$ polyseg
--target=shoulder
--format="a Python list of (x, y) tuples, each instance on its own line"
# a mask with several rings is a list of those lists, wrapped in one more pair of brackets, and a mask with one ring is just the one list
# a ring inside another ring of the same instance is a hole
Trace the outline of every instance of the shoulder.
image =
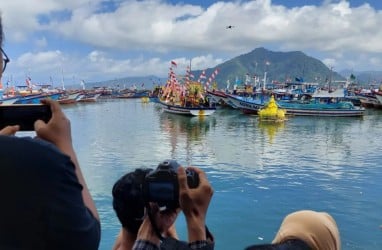
[[(30, 152), (30, 150), (35, 151), (42, 151), (49, 150), (54, 151), (58, 153), (60, 153), (60, 152), (57, 147), (53, 144), (47, 141), (37, 138), (28, 137), (6, 136), (0, 136), (0, 148), (5, 151), (12, 152), (17, 152), (17, 149), (21, 150), (25, 150), (22, 152), (25, 153)], [(28, 150), (25, 149), (30, 149)]]

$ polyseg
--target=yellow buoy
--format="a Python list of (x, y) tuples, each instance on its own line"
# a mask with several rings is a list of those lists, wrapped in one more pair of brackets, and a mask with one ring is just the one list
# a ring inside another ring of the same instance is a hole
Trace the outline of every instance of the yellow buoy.
[(149, 101), (149, 97), (141, 97), (141, 101), (144, 103), (148, 103)]
[(286, 111), (283, 109), (279, 109), (273, 95), (272, 95), (269, 101), (265, 106), (265, 107), (260, 109), (258, 112), (258, 113), (260, 120), (273, 121), (277, 122), (284, 121), (285, 119), (285, 115)]

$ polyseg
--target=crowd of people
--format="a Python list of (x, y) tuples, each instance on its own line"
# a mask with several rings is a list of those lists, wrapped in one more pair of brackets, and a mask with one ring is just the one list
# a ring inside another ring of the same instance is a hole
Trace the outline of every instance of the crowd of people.
[[(0, 249), (98, 249), (101, 236), (101, 223), (96, 207), (83, 175), (73, 146), (70, 121), (65, 115), (57, 101), (46, 99), (41, 103), (50, 107), (53, 117), (47, 122), (38, 119), (34, 124), (35, 138), (15, 136), (20, 129), (19, 124), (0, 128), (0, 157), (2, 162), (0, 170), (0, 192), (2, 199), (0, 210)], [(163, 209), (158, 203), (145, 201), (143, 185), (151, 169), (137, 169), (126, 174), (116, 181), (112, 189), (113, 207), (122, 226), (112, 249), (116, 250), (195, 249), (214, 249), (215, 239), (206, 224), (207, 213), (214, 191), (204, 171), (200, 168), (179, 166), (175, 171), (176, 179), (175, 186), (178, 191), (176, 199), (177, 206)], [(305, 210), (286, 215), (272, 243), (264, 245), (249, 246), (245, 249), (305, 249), (336, 250), (341, 248), (339, 232), (335, 221), (328, 213)], [(188, 237), (187, 241), (179, 241), (174, 222), (181, 211), (186, 219)], [(2, 22), (0, 17), (0, 41), (2, 57), (0, 61), (0, 80), (9, 60), (3, 48), (3, 35)], [(186, 170), (194, 172), (198, 177), (198, 184), (194, 187), (189, 186)]]

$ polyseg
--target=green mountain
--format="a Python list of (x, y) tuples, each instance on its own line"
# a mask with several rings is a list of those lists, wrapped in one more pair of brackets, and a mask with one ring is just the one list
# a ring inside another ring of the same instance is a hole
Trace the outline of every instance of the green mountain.
[[(252, 78), (256, 75), (262, 81), (264, 77), (264, 72), (267, 72), (267, 83), (274, 81), (280, 82), (293, 81), (297, 78), (302, 79), (306, 82), (317, 82), (323, 84), (331, 79), (332, 81), (339, 80), (345, 80), (345, 77), (336, 72), (332, 72), (328, 67), (319, 60), (309, 56), (300, 51), (284, 52), (276, 52), (268, 50), (264, 48), (257, 48), (248, 53), (240, 55), (214, 67), (205, 70), (207, 78), (214, 72), (217, 67), (220, 70), (215, 79), (219, 89), (226, 87), (228, 79), (231, 84), (237, 82), (244, 83), (247, 74)], [(86, 83), (86, 88), (90, 88), (98, 86), (106, 86), (123, 88), (135, 85), (139, 88), (143, 88), (152, 89), (155, 85), (159, 84), (163, 85), (167, 79), (154, 76), (146, 76), (144, 77), (129, 77), (100, 82)], [(202, 72), (202, 71), (192, 71), (196, 81)]]
[[(219, 73), (215, 78), (219, 88), (225, 88), (228, 79), (232, 84), (238, 81), (243, 83), (247, 73), (251, 77), (258, 76), (262, 81), (264, 77), (264, 72), (267, 72), (267, 83), (274, 81), (280, 82), (293, 81), (297, 78), (306, 82), (315, 82), (324, 83), (329, 80), (343, 80), (346, 78), (335, 72), (331, 72), (330, 68), (329, 68), (319, 60), (309, 56), (300, 51), (286, 52), (276, 52), (268, 50), (264, 48), (257, 48), (248, 53), (238, 56), (219, 65), (214, 68), (208, 69), (206, 71), (207, 79), (216, 68), (219, 68)], [(200, 75), (201, 71), (193, 71), (196, 78)]]

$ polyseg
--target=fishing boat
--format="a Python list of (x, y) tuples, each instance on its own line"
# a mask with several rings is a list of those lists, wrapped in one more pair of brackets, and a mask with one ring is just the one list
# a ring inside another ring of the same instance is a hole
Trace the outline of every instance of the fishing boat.
[(75, 91), (77, 92), (70, 93), (66, 93), (60, 96), (57, 101), (61, 104), (72, 104), (77, 103), (77, 100), (81, 93), (80, 91)]
[[(204, 85), (199, 81), (192, 81), (189, 77), (190, 70), (191, 69), (187, 68), (186, 80), (184, 82), (180, 82), (177, 77), (172, 67), (170, 67), (169, 78), (165, 86), (164, 87), (163, 92), (158, 95), (158, 102), (161, 106), (163, 112), (185, 115), (196, 116), (205, 116), (212, 115), (216, 110), (216, 106), (211, 103), (210, 102), (206, 95)], [(176, 66), (175, 61), (171, 64)]]
[(17, 99), (18, 100), (13, 103), (16, 104), (40, 104), (42, 99), (50, 98), (48, 99), (58, 100), (62, 93), (58, 92), (56, 93), (47, 93), (33, 94), (21, 97)]
[[(329, 116), (336, 117), (359, 116), (363, 116), (365, 109), (362, 107), (357, 107), (351, 102), (345, 100), (345, 93), (344, 89), (339, 89), (330, 93), (328, 90), (317, 90), (315, 93), (311, 94), (306, 93), (296, 100), (279, 100), (277, 103), (279, 108), (285, 109), (287, 115), (304, 116)], [(265, 103), (269, 97), (263, 95), (259, 98), (236, 96), (238, 95), (227, 94), (229, 101), (244, 113), (247, 114), (257, 114), (260, 109), (264, 107)]]
[(227, 98), (227, 104), (228, 104), (234, 108), (237, 109), (241, 110), (244, 114), (257, 114), (260, 109), (264, 107), (266, 100), (266, 96), (261, 96), (260, 98), (256, 98), (249, 96), (242, 96), (231, 94), (226, 94)]
[(76, 100), (78, 102), (96, 102), (97, 100), (101, 95), (101, 93), (97, 93), (85, 92), (87, 93), (83, 93), (78, 96)]
[(229, 100), (226, 93), (222, 91), (213, 89), (214, 90), (207, 90), (207, 95), (210, 97), (210, 101), (216, 104), (226, 106), (232, 107), (232, 105), (229, 105)]
[(307, 94), (303, 95), (300, 99), (296, 100), (286, 101), (278, 101), (278, 106), (286, 110), (287, 115), (306, 116), (319, 116), (342, 117), (363, 116), (365, 109), (362, 107), (357, 107), (350, 101), (345, 100), (345, 89), (338, 89), (332, 92), (325, 90), (318, 90), (312, 95)]
[(10, 105), (15, 103), (19, 98), (19, 96), (11, 95), (4, 95), (3, 90), (0, 84), (0, 105)]

